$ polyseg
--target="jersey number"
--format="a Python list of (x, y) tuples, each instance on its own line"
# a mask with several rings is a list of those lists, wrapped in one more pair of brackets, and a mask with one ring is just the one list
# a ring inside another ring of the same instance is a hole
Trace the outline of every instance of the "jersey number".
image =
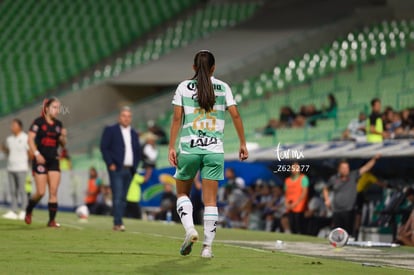
[[(199, 108), (195, 108), (194, 113), (199, 115), (193, 120), (193, 129), (196, 130), (202, 130), (206, 129), (209, 131), (215, 131), (216, 125), (216, 118), (214, 115), (215, 111), (207, 112), (206, 113), (204, 109)], [(205, 115), (205, 119), (203, 119), (204, 117)]]

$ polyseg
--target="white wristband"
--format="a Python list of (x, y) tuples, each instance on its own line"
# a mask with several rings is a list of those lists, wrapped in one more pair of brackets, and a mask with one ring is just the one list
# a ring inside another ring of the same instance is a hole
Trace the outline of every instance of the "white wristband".
[(37, 149), (34, 153), (34, 156), (36, 156), (40, 154), (40, 153)]

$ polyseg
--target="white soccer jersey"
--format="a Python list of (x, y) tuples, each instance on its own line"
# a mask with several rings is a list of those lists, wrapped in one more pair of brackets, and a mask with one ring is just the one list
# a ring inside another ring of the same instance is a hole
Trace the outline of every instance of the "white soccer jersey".
[(186, 154), (198, 154), (223, 153), (223, 141), (225, 121), (225, 112), (228, 107), (236, 104), (230, 88), (228, 84), (213, 77), (211, 78), (216, 98), (216, 102), (211, 112), (206, 113), (199, 105), (197, 99), (196, 80), (185, 80), (179, 84), (172, 102), (173, 105), (182, 106), (184, 110), (184, 119), (179, 141), (179, 152)]
[(20, 132), (17, 136), (11, 135), (6, 139), (6, 144), (5, 144), (9, 151), (7, 166), (7, 170), (13, 172), (22, 172), (28, 170), (28, 149), (29, 151), (28, 142), (28, 135), (24, 132)]

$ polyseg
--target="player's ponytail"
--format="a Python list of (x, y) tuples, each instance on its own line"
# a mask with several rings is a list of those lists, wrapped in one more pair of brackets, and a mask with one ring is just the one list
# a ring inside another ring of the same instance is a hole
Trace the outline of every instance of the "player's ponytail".
[(46, 104), (48, 101), (47, 97), (46, 99), (44, 99), (42, 103), (41, 116), (44, 117), (45, 117), (46, 113)]
[(215, 103), (215, 95), (211, 78), (212, 69), (215, 64), (215, 59), (212, 53), (208, 51), (204, 50), (197, 53), (194, 58), (194, 64), (195, 74), (193, 79), (197, 80), (197, 95), (199, 106), (207, 112), (212, 111)]

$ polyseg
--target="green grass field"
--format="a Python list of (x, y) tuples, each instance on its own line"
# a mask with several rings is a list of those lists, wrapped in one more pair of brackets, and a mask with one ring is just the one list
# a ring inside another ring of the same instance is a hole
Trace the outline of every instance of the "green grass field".
[[(325, 240), (302, 236), (240, 230), (218, 229), (217, 240), (213, 248), (215, 256), (212, 260), (201, 259), (199, 255), (201, 247), (201, 242), (194, 245), (192, 255), (185, 257), (180, 256), (179, 251), (184, 231), (180, 225), (130, 220), (126, 220), (127, 232), (111, 232), (111, 217), (90, 217), (88, 223), (79, 223), (74, 213), (58, 213), (58, 220), (63, 226), (59, 229), (46, 228), (47, 215), (45, 211), (36, 210), (32, 225), (28, 226), (21, 221), (0, 220), (0, 274), (339, 274), (409, 274), (408, 270), (386, 267), (364, 267), (359, 263), (323, 258), (306, 257), (275, 251), (226, 244), (224, 241), (273, 241), (280, 239), (286, 242), (295, 241), (326, 243)], [(198, 228), (200, 234), (202, 229)]]

